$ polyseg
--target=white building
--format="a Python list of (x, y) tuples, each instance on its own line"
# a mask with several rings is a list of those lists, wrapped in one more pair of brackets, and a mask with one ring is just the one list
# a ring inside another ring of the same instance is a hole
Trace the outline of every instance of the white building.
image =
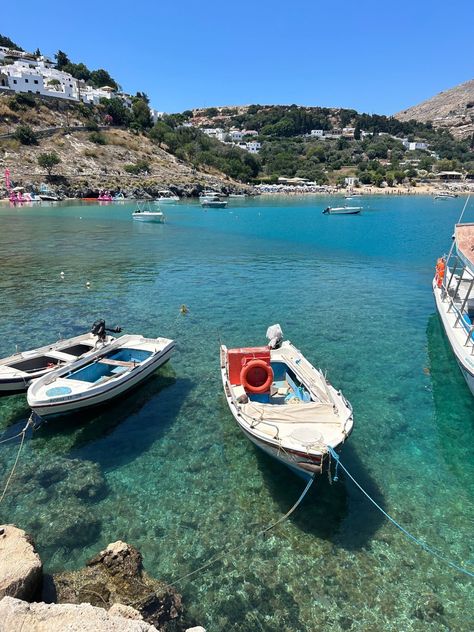
[(427, 143), (423, 142), (410, 142), (408, 148), (409, 151), (422, 150), (426, 150), (429, 148), (428, 147)]
[(254, 154), (258, 153), (261, 148), (261, 143), (257, 141), (253, 141), (247, 142), (242, 141), (238, 143), (234, 143), (235, 145), (244, 150)]
[(324, 135), (324, 130), (320, 129), (313, 129), (315, 130), (311, 130), (311, 137), (322, 138)]
[(156, 124), (158, 120), (162, 119), (165, 113), (163, 112), (158, 111), (155, 109), (150, 107), (150, 114), (154, 124)]
[(344, 137), (353, 138), (354, 136), (355, 128), (353, 127), (344, 127), (342, 130), (342, 134)]
[(50, 67), (43, 62), (31, 63), (25, 60), (19, 60), (1, 67), (0, 87), (6, 88), (16, 92), (20, 92), (73, 100), (78, 100), (79, 96), (78, 81), (69, 74)]
[(357, 177), (351, 176), (349, 177), (345, 177), (344, 181), (346, 186), (349, 187), (354, 187), (355, 185), (359, 183), (359, 179)]
[(235, 143), (238, 142), (242, 141), (244, 133), (240, 130), (234, 128), (229, 131), (229, 136), (231, 141)]
[(224, 142), (226, 138), (226, 134), (224, 130), (220, 128), (203, 128), (201, 131), (210, 137), (216, 138), (218, 140), (222, 142)]

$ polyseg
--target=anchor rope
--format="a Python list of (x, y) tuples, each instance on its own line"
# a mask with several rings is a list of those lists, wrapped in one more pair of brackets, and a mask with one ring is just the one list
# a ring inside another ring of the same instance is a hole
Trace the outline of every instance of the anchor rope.
[(21, 453), (24, 443), (27, 431), (29, 427), (34, 425), (34, 413), (32, 413), (28, 419), (27, 423), (17, 437), (21, 435), (21, 439), (18, 451), (15, 459), (14, 464), (6, 483), (2, 494), (0, 498), (0, 503), (2, 502), (5, 496), (11, 480), (13, 476)]
[(443, 555), (409, 532), (385, 511), (362, 487), (350, 473), (340, 460), (340, 457), (334, 449), (328, 446), (329, 451), (332, 457), (336, 460), (336, 464), (339, 465), (352, 481), (359, 489), (382, 514), (395, 526), (410, 539), (426, 551), (439, 559), (454, 569), (471, 577), (474, 577), (474, 573), (463, 567), (451, 561)]
[[(303, 491), (298, 499), (286, 514), (270, 525), (259, 531), (255, 534), (255, 537), (266, 534), (267, 533), (289, 517), (296, 509), (300, 504), (309, 490), (315, 479), (315, 475), (312, 475), (308, 481)], [(224, 551), (212, 558), (202, 565), (193, 571), (190, 572), (176, 580), (168, 584), (168, 586), (173, 586), (195, 575), (236, 550), (241, 549), (242, 543), (226, 551)], [(247, 538), (251, 537), (249, 533)]]

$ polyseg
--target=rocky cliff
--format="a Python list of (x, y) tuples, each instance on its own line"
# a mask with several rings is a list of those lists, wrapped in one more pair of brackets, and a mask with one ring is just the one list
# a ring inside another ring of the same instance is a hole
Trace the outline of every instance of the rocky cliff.
[(395, 117), (403, 122), (412, 119), (422, 122), (431, 121), (435, 127), (445, 127), (458, 139), (466, 138), (474, 134), (474, 79), (442, 92), (419, 104), (397, 113)]

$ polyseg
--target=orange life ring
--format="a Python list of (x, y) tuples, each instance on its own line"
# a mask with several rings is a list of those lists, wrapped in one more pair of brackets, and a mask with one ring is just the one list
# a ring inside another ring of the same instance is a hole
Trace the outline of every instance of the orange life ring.
[(248, 391), (252, 393), (263, 393), (268, 391), (273, 380), (274, 375), (271, 366), (263, 360), (259, 359), (253, 359), (246, 363), (243, 367), (240, 374), (241, 385)]

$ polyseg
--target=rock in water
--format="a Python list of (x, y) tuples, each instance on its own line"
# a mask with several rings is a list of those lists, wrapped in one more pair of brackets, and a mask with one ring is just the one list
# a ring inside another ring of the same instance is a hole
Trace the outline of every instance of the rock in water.
[(4, 597), (0, 602), (0, 632), (18, 632), (22, 630), (26, 632), (77, 632), (157, 632), (157, 628), (141, 620), (122, 617), (107, 611), (102, 608), (97, 608), (85, 603), (79, 605), (63, 604), (29, 603), (9, 597)]
[(173, 625), (173, 629), (180, 629), (178, 622), (182, 613), (181, 596), (171, 587), (148, 576), (142, 566), (142, 557), (138, 550), (124, 542), (118, 541), (111, 544), (88, 562), (86, 567), (78, 571), (56, 574), (53, 579), (57, 603), (80, 603), (87, 602), (95, 606), (108, 609), (116, 602), (132, 608), (139, 612), (144, 620), (160, 629), (166, 629), (166, 624)]
[(0, 597), (9, 596), (29, 600), (33, 599), (40, 589), (42, 578), (42, 563), (31, 539), (24, 531), (12, 525), (2, 525), (0, 529)]

